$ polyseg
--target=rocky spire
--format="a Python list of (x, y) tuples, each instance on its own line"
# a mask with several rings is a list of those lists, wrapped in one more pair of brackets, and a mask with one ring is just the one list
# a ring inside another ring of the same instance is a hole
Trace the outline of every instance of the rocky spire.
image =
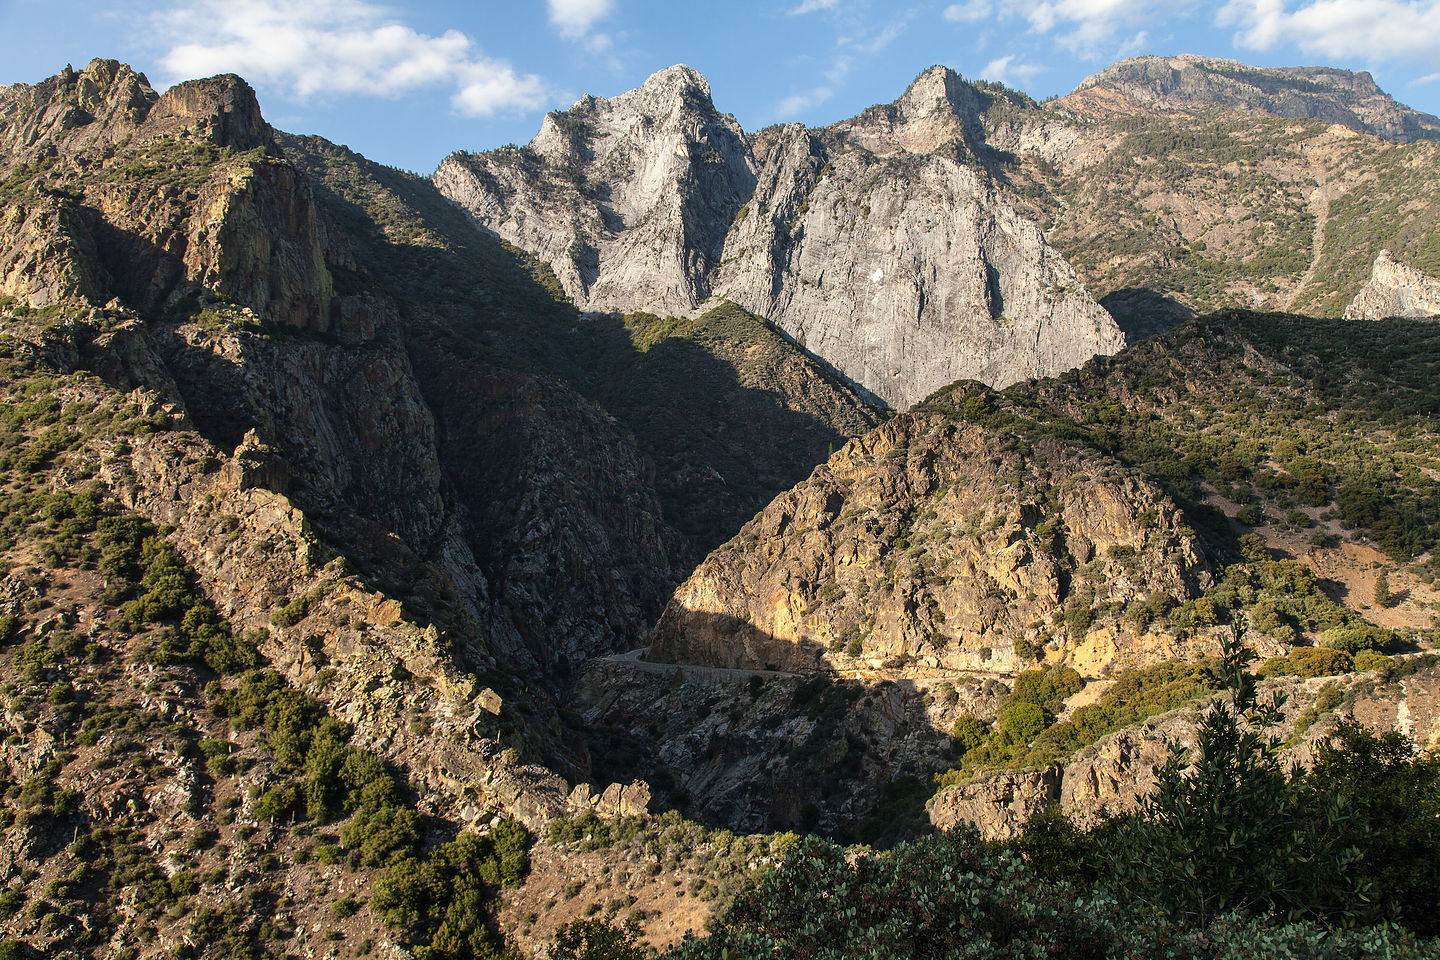
[(1375, 260), (1370, 280), (1357, 294), (1345, 311), (1344, 318), (1355, 320), (1376, 320), (1392, 317), (1419, 318), (1440, 316), (1440, 280), (1428, 276), (1396, 260), (1388, 250), (1382, 250)]

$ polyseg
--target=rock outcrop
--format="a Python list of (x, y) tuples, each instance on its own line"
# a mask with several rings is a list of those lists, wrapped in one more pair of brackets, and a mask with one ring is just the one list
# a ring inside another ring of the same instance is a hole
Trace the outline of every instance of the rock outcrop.
[(237, 76), (185, 82), (158, 96), (143, 76), (112, 60), (95, 60), (79, 73), (68, 71), (33, 86), (13, 85), (0, 90), (0, 167), (31, 189), (0, 198), (0, 218), (12, 228), (0, 250), (0, 292), (34, 307), (50, 306), (69, 296), (98, 306), (118, 296), (137, 309), (167, 308), (196, 284), (253, 309), (268, 321), (321, 333), (330, 330), (333, 292), (308, 183), (277, 154), (251, 88)]
[(1428, 276), (1396, 260), (1388, 250), (1382, 250), (1375, 261), (1369, 282), (1360, 291), (1345, 310), (1344, 318), (1355, 320), (1376, 320), (1394, 317), (1409, 318), (1424, 318), (1440, 316), (1440, 280)]
[(1060, 800), (1062, 769), (1056, 766), (1001, 773), (981, 780), (949, 788), (927, 805), (932, 825), (945, 831), (961, 823), (972, 823), (989, 840), (1011, 840), (1021, 835), (1023, 827), (1031, 818), (1044, 812)]
[[(990, 839), (1014, 838), (1027, 818), (1053, 804), (1083, 828), (1106, 818), (1135, 811), (1156, 783), (1155, 768), (1168, 759), (1172, 746), (1194, 749), (1202, 707), (1195, 706), (1151, 719), (1137, 726), (1115, 732), (1086, 747), (1062, 763), (1036, 769), (981, 774), (970, 781), (943, 789), (926, 804), (931, 823), (944, 830), (962, 821), (973, 823)], [(1423, 749), (1440, 741), (1440, 674), (1433, 657), (1421, 657), (1419, 669), (1400, 679), (1388, 668), (1377, 674), (1357, 674), (1301, 681), (1285, 679), (1261, 683), (1262, 700), (1277, 692), (1284, 695), (1285, 722), (1278, 733), (1291, 735), (1282, 753), (1282, 761), (1304, 765), (1330, 730), (1332, 717), (1322, 714), (1320, 721), (1295, 734), (1294, 720), (1308, 709), (1312, 719), (1322, 690), (1327, 688), (1328, 710), (1339, 704), (1338, 714), (1352, 717), (1376, 732), (1401, 731)]]
[[(263, 652), (295, 684), (319, 692), (373, 746), (475, 817), (502, 809), (537, 827), (561, 809), (570, 786), (552, 771), (586, 774), (584, 753), (574, 752), (543, 719), (523, 741), (523, 759), (499, 741), (501, 728), (528, 728), (571, 663), (628, 646), (655, 619), (676, 576), (669, 570), (680, 537), (665, 523), (653, 490), (653, 465), (636, 448), (633, 435), (563, 380), (506, 364), (470, 327), (451, 324), (484, 310), (491, 327), (576, 319), (495, 241), (480, 237), (422, 180), (417, 195), (396, 195), (358, 158), (335, 185), (384, 202), (394, 238), (319, 177), (335, 162), (292, 140), (301, 163), (282, 154), (248, 87), (233, 77), (184, 84), (158, 97), (138, 74), (106, 60), (34, 86), (5, 89), (0, 324), (61, 377), (77, 374), (84, 410), (128, 407), (127, 395), (158, 427), (114, 450), (95, 442), (82, 469), (130, 508), (168, 528), (218, 608), (241, 630), (270, 630)], [(483, 695), (475, 671), (546, 684), (528, 696)], [(271, 624), (277, 607), (299, 602), (310, 613), (297, 624)], [(409, 731), (407, 717), (425, 712), (436, 738)], [(338, 674), (322, 693), (314, 676), (327, 660)], [(348, 287), (336, 296), (332, 264)]]
[[(1158, 593), (1180, 602), (1209, 578), (1196, 542), (1171, 501), (1141, 477), (1047, 439), (1025, 447), (980, 425), (934, 412), (913, 411), (846, 445), (808, 480), (772, 502), (727, 545), (712, 553), (676, 592), (656, 628), (650, 655), (659, 660), (729, 667), (807, 671), (910, 665), (922, 671), (1019, 671), (1015, 641), (1066, 648), (1064, 613), (1096, 603), (1123, 603)], [(984, 404), (983, 393), (952, 392)]]
[(1085, 79), (1071, 94), (1060, 101), (1063, 107), (1103, 116), (1135, 111), (1136, 107), (1153, 110), (1208, 110), (1247, 111), (1280, 117), (1316, 119), (1401, 142), (1440, 139), (1440, 118), (1404, 107), (1377, 86), (1369, 73), (1322, 67), (1265, 68), (1246, 65), (1234, 60), (1181, 55), (1173, 57), (1136, 57), (1116, 63)]
[(613, 310), (641, 309), (664, 314), (686, 314), (710, 295), (709, 279), (720, 259), (729, 224), (754, 190), (755, 169), (743, 132), (734, 119), (715, 111), (706, 79), (690, 68), (679, 64), (652, 75), (642, 87), (614, 98), (583, 97), (570, 110), (547, 115), (538, 134), (524, 150), (509, 148), (478, 155), (453, 154), (442, 163), (432, 178), (442, 193), (466, 209), (477, 222), (549, 263), (567, 292), (582, 309)]
[(1055, 374), (1123, 346), (1124, 337), (1038, 230), (1005, 201), (967, 145), (978, 139), (973, 89), (944, 67), (925, 72), (896, 104), (821, 131), (790, 124), (745, 138), (733, 119), (716, 112), (704, 79), (685, 66), (657, 72), (642, 88), (612, 99), (583, 98), (570, 111), (551, 113), (529, 147), (447, 157), (434, 176), (434, 183), (481, 226), (549, 261), (563, 286), (582, 308), (690, 314), (711, 296), (728, 298), (772, 322), (857, 384), (895, 407), (906, 408), (946, 383), (968, 377), (1001, 387), (1025, 378)]
[[(808, 830), (872, 841), (880, 835), (898, 838), (923, 825), (919, 801), (881, 813), (880, 807), (898, 791), (929, 793), (929, 773), (955, 763), (950, 729), (961, 714), (993, 717), (1008, 688), (993, 679), (859, 681), (661, 665), (622, 657), (587, 663), (571, 707), (582, 714), (593, 747), (617, 767), (605, 775), (621, 781), (641, 776), (655, 787), (657, 807), (676, 807), (698, 818), (744, 831)], [(643, 739), (646, 749), (638, 750), (616, 735), (624, 729)]]

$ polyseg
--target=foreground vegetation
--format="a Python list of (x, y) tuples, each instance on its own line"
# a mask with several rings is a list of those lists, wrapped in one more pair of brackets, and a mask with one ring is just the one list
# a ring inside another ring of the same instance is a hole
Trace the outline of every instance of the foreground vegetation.
[[(1261, 702), (1238, 634), (1229, 639), (1217, 668), (1229, 694), (1205, 713), (1193, 756), (1177, 750), (1159, 772), (1158, 786), (1139, 811), (1083, 831), (1054, 811), (1037, 818), (1018, 841), (986, 844), (970, 829), (916, 840), (886, 852), (848, 851), (816, 838), (803, 839), (785, 862), (720, 917), (707, 937), (688, 939), (665, 955), (673, 958), (1018, 957), (1064, 956), (1093, 958), (1431, 957), (1440, 949), (1432, 898), (1440, 871), (1440, 760), (1420, 753), (1398, 733), (1375, 737), (1352, 723), (1340, 722), (1308, 773), (1284, 767), (1278, 738), (1264, 733), (1282, 704)], [(645, 955), (631, 930), (577, 923), (564, 931), (554, 955), (561, 958), (637, 958)]]

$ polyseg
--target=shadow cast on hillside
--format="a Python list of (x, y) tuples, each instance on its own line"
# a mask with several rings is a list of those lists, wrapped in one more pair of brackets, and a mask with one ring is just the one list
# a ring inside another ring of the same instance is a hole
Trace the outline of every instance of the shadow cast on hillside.
[(1175, 299), (1154, 289), (1132, 287), (1114, 291), (1101, 298), (1099, 303), (1112, 317), (1125, 335), (1128, 344), (1164, 333), (1195, 317), (1197, 312)]
[[(696, 562), (777, 495), (801, 480), (848, 438), (816, 415), (786, 407), (776, 391), (744, 385), (742, 372), (697, 342), (674, 336), (645, 351), (638, 348), (620, 315), (578, 314), (547, 267), (477, 225), (428, 181), (375, 165), (345, 151), (344, 160), (404, 202), (405, 210), (385, 212), (386, 231), (376, 229), (377, 201), (361, 206), (354, 192), (321, 180), (321, 166), (335, 178), (333, 159), (341, 148), (291, 137), (285, 144), (299, 163), (316, 167), (310, 178), (324, 217), (365, 242), (353, 245), (354, 268), (337, 277), (337, 291), (352, 284), (381, 289), (395, 300), (403, 338), (427, 401), (436, 416), (441, 441), (469, 432), (469, 422), (490, 414), (453, 401), (461, 368), (477, 362), (517, 372), (552, 376), (613, 415), (633, 435), (640, 450), (655, 466), (654, 484), (666, 520), (687, 538), (686, 563)], [(444, 248), (404, 241), (423, 230), (446, 239)]]
[(596, 782), (626, 782), (637, 777), (651, 783), (658, 807), (672, 807), (706, 825), (741, 830), (792, 830), (822, 833), (840, 840), (887, 844), (930, 830), (923, 804), (933, 791), (931, 776), (959, 762), (953, 738), (929, 718), (930, 684), (913, 679), (843, 680), (825, 658), (828, 651), (814, 642), (793, 643), (775, 638), (734, 617), (711, 614), (693, 627), (707, 646), (725, 635), (747, 650), (750, 666), (789, 665), (794, 673), (688, 664), (622, 663), (587, 672), (578, 685), (578, 702), (590, 705), (583, 715), (572, 715), (573, 734), (588, 739)]

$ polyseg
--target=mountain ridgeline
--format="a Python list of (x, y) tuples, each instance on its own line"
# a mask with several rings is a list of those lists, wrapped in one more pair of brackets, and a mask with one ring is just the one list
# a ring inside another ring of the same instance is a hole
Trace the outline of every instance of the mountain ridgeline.
[[(1181, 926), (1142, 929), (1104, 905), (1085, 829), (1109, 816), (1143, 818), (1169, 744), (1205, 741), (1201, 701), (1238, 680), (1230, 628), (1243, 626), (1268, 690), (1290, 698), (1269, 720), (1300, 763), (1338, 763), (1325, 746), (1356, 723), (1440, 741), (1433, 611), (1440, 603), (1440, 436), (1436, 119), (1401, 108), (1364, 75), (1184, 58), (1124, 61), (1049, 104), (931, 67), (896, 100), (819, 130), (791, 124), (748, 133), (714, 107), (707, 81), (685, 66), (661, 70), (635, 91), (549, 114), (530, 145), (448, 157), (430, 180), (385, 167), (324, 139), (273, 130), (245, 80), (225, 75), (158, 91), (111, 59), (0, 90), (0, 808), (0, 957), (499, 956), (509, 946), (574, 957), (580, 942), (669, 947), (715, 915), (719, 939), (674, 947), (680, 957), (761, 942), (756, 885), (823, 860), (827, 876), (942, 849), (923, 845), (844, 862), (792, 830), (886, 846), (965, 822), (1005, 849), (956, 835), (945, 849), (997, 883), (1022, 871), (1067, 908), (995, 923), (1004, 936), (1122, 926), (1127, 942), (1215, 957)], [(1412, 892), (1431, 881), (1366, 863), (1349, 875)], [(1382, 782), (1432, 769), (1388, 740)], [(1335, 916), (1421, 922), (1360, 895)], [(1326, 900), (1295, 908), (1295, 938), (1323, 929)]]
[(561, 284), (582, 309), (690, 314), (712, 300), (728, 299), (768, 319), (863, 389), (902, 410), (953, 379), (974, 378), (998, 385), (1062, 371), (1124, 344), (1119, 331), (1037, 229), (1006, 202), (990, 177), (952, 155), (976, 92), (948, 71), (930, 71), (893, 107), (820, 132), (792, 124), (746, 136), (733, 119), (715, 111), (705, 79), (678, 65), (653, 75), (643, 87), (612, 99), (584, 98), (568, 111), (551, 113), (529, 146), (446, 158), (434, 176), (438, 188), (490, 231), (553, 264)]

